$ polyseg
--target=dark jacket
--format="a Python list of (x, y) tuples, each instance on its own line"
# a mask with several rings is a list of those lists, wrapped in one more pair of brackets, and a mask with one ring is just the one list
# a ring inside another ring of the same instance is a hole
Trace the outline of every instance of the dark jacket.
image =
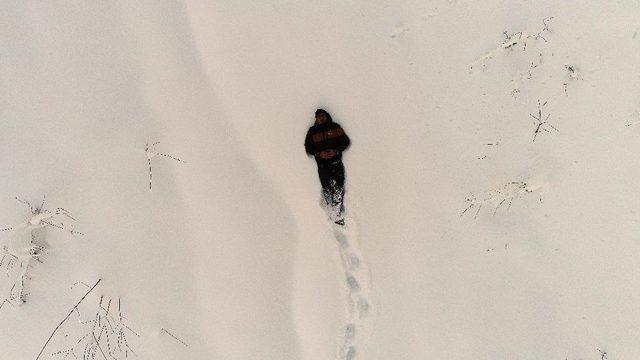
[[(350, 140), (340, 125), (329, 119), (326, 123), (322, 124), (315, 123), (309, 130), (305, 139), (305, 149), (308, 155), (313, 155), (320, 166), (342, 160), (342, 152), (348, 148), (350, 144)], [(319, 156), (319, 153), (324, 150), (328, 150), (331, 149), (335, 150), (337, 154), (332, 159), (324, 159)]]

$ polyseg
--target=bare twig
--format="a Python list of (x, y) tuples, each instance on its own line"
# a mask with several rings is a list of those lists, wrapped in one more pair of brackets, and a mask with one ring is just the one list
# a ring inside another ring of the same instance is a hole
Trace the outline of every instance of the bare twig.
[(479, 213), (482, 208), (483, 204), (484, 201), (479, 201), (473, 193), (470, 193), (465, 200), (465, 202), (469, 205), (461, 212), (460, 217), (464, 216), (466, 212), (472, 209), (477, 207), (477, 209), (474, 216), (474, 219), (476, 219)]
[(139, 337), (139, 335), (134, 331), (124, 322), (126, 318), (122, 313), (122, 308), (121, 299), (118, 297), (117, 306), (117, 310), (115, 310), (116, 306), (110, 307), (115, 303), (112, 298), (101, 295), (95, 313), (92, 320), (86, 321), (80, 321), (80, 313), (77, 308), (75, 310), (78, 315), (78, 320), (81, 325), (89, 325), (88, 331), (71, 347), (65, 350), (58, 351), (57, 354), (68, 353), (75, 353), (76, 348), (83, 346), (83, 359), (93, 360), (102, 353), (104, 359), (117, 360), (128, 358), (128, 354), (137, 355), (130, 347), (127, 339), (126, 332), (129, 331)]
[(546, 100), (542, 105), (538, 99), (538, 111), (537, 115), (530, 114), (531, 117), (536, 120), (534, 123), (535, 127), (533, 139), (534, 143), (537, 137), (537, 136), (541, 131), (550, 132), (549, 128), (558, 132), (560, 131), (548, 122), (549, 117), (550, 119), (550, 113), (545, 116), (543, 121), (543, 113), (542, 108), (547, 104)]
[(147, 142), (145, 146), (145, 153), (148, 161), (149, 181), (149, 191), (152, 192), (152, 178), (153, 180), (152, 171), (152, 159), (157, 156), (161, 156), (167, 158), (183, 163), (186, 162), (177, 157), (164, 153), (157, 152), (155, 149), (159, 142), (155, 142), (151, 144)]
[[(495, 147), (499, 146), (499, 142), (497, 140), (496, 142), (488, 143), (483, 144), (488, 147)], [(485, 154), (482, 156), (477, 157), (478, 160), (482, 160), (486, 158), (489, 155)]]
[(165, 333), (173, 338), (179, 342), (186, 347), (190, 346), (185, 342), (177, 337), (173, 334), (164, 328), (162, 328), (161, 331), (161, 333)]
[(53, 337), (57, 331), (78, 307), (84, 300), (98, 285), (102, 280), (103, 279), (99, 279), (85, 294), (72, 309), (64, 319), (58, 324), (49, 337), (42, 348), (39, 354), (37, 355), (36, 360), (38, 360)]
[(0, 304), (0, 308), (1, 310), (3, 306), (7, 303), (10, 303), (8, 304), (13, 305), (13, 303), (7, 299), (4, 299), (2, 303)]
[(101, 347), (98, 339), (96, 338), (94, 333), (92, 333), (93, 338), (96, 344), (98, 349), (99, 349), (105, 360), (109, 360), (108, 359)]
[(543, 28), (535, 34), (531, 34), (521, 31), (510, 34), (506, 31), (502, 32), (505, 38), (504, 41), (495, 48), (469, 64), (468, 66), (469, 70), (472, 70), (479, 65), (485, 66), (486, 61), (493, 58), (499, 54), (509, 50), (513, 50), (518, 45), (522, 45), (522, 52), (526, 51), (528, 43), (531, 39), (535, 41), (540, 40), (547, 42), (545, 35), (552, 32), (548, 25), (553, 18), (552, 16), (547, 18), (543, 19)]
[(75, 283), (71, 286), (72, 290), (75, 286), (79, 285), (82, 285), (89, 289), (92, 287), (84, 282), (77, 282)]
[(506, 204), (506, 211), (509, 210), (514, 200), (519, 198), (527, 194), (531, 194), (538, 189), (525, 182), (519, 181), (511, 181), (504, 184), (501, 188), (493, 189), (487, 192), (486, 195), (479, 199), (474, 194), (470, 194), (466, 199), (467, 206), (460, 214), (461, 217), (471, 209), (476, 208), (474, 219), (476, 219), (484, 205), (486, 204), (490, 207), (495, 205), (493, 211), (493, 215), (496, 215), (501, 207)]
[(606, 360), (608, 358), (608, 354), (607, 352), (602, 350), (598, 348), (597, 350), (600, 352), (601, 360)]

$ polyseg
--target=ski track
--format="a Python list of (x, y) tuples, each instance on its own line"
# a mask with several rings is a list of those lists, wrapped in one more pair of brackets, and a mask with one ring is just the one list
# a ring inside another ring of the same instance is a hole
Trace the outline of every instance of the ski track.
[(355, 360), (359, 348), (362, 344), (365, 326), (365, 320), (370, 316), (372, 311), (370, 298), (371, 276), (368, 268), (363, 258), (359, 244), (358, 233), (352, 218), (347, 218), (345, 227), (334, 226), (334, 234), (341, 260), (341, 266), (344, 278), (347, 295), (345, 306), (346, 316), (345, 323), (338, 338), (337, 360)]

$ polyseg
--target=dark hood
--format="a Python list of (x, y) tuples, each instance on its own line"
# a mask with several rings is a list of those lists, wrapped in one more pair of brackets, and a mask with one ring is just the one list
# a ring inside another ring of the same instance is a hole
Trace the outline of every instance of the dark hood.
[[(323, 109), (317, 109), (315, 113), (316, 117), (319, 114), (325, 114), (327, 117), (327, 121), (325, 124), (321, 124), (324, 125), (329, 124), (333, 122), (333, 120), (331, 116), (328, 112)], [(316, 125), (320, 125), (315, 120), (314, 123)]]

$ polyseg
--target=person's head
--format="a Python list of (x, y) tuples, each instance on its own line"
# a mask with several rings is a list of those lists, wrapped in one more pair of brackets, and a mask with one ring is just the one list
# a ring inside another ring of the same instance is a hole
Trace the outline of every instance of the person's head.
[(322, 124), (333, 121), (332, 120), (330, 114), (323, 109), (317, 109), (315, 113), (315, 117), (317, 125), (318, 124)]

